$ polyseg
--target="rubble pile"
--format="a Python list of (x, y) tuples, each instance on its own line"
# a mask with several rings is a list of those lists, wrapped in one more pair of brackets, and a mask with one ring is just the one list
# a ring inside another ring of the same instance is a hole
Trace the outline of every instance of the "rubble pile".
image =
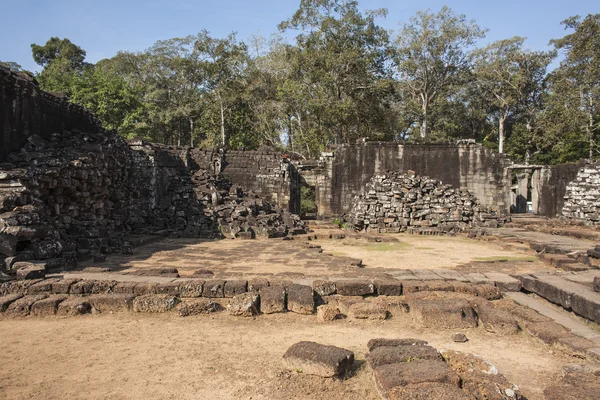
[(598, 165), (587, 165), (581, 168), (575, 179), (567, 185), (564, 205), (562, 211), (562, 215), (568, 219), (582, 221), (587, 224), (594, 225), (600, 224), (600, 169)]
[(388, 232), (402, 232), (408, 229), (434, 230), (441, 232), (461, 231), (472, 226), (480, 226), (497, 227), (501, 221), (497, 216), (486, 212), (475, 197), (467, 191), (456, 189), (451, 186), (433, 178), (417, 176), (412, 170), (407, 173), (390, 171), (382, 175), (375, 175), (366, 186), (364, 192), (354, 199), (353, 206), (348, 219), (353, 228), (357, 230), (376, 231), (381, 233)]

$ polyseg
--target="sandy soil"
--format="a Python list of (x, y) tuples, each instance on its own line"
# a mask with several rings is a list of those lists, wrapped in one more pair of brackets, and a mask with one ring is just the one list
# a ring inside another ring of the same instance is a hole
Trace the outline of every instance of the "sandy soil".
[[(368, 340), (378, 337), (416, 337), (428, 340), (434, 347), (458, 350), (482, 355), (495, 364), (500, 371), (519, 386), (530, 400), (542, 399), (542, 389), (550, 384), (565, 363), (574, 362), (561, 353), (556, 353), (524, 334), (510, 337), (495, 336), (478, 329), (464, 330), (471, 341), (461, 344), (450, 341), (451, 331), (427, 332), (411, 328), (408, 316), (381, 322), (341, 320), (319, 325), (314, 317), (290, 314), (263, 316), (253, 319), (240, 319), (223, 314), (208, 316), (181, 318), (172, 314), (158, 315), (123, 314), (92, 315), (76, 318), (0, 319), (0, 337), (4, 338), (0, 359), (0, 398), (15, 399), (139, 399), (147, 398), (176, 399), (312, 399), (377, 400), (370, 370), (363, 361)], [(358, 359), (352, 374), (344, 380), (330, 380), (283, 371), (280, 358), (289, 346), (300, 340), (311, 340), (344, 347), (354, 351)]]

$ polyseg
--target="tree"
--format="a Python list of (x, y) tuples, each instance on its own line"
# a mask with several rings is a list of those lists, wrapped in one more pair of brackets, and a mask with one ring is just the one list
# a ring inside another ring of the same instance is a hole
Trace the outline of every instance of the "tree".
[(69, 65), (72, 69), (78, 69), (82, 67), (87, 53), (82, 48), (72, 43), (68, 38), (62, 39), (56, 37), (52, 37), (42, 46), (35, 44), (31, 44), (32, 54), (35, 62), (40, 66), (44, 67), (59, 59), (68, 61)]
[(533, 133), (536, 113), (541, 109), (541, 95), (544, 91), (547, 67), (555, 56), (554, 52), (538, 52), (523, 50), (524, 38), (518, 37), (494, 42), (475, 53), (475, 76), (478, 87), (492, 98), (493, 112), (497, 115), (498, 127), (498, 152), (503, 154), (506, 135), (506, 126), (507, 120), (520, 114), (525, 118), (529, 132)]
[[(591, 14), (582, 19), (578, 16), (569, 18), (561, 23), (567, 28), (575, 31), (562, 38), (550, 41), (557, 49), (564, 51), (565, 57), (559, 69), (552, 75), (553, 89), (551, 94), (554, 106), (551, 111), (557, 114), (561, 114), (567, 109), (571, 117), (564, 121), (572, 121), (569, 127), (561, 123), (563, 129), (572, 130), (579, 130), (585, 133), (589, 145), (588, 154), (590, 159), (594, 159), (594, 151), (596, 146), (595, 139), (600, 129), (600, 14)], [(574, 116), (578, 122), (573, 121)]]
[(428, 121), (435, 110), (432, 106), (437, 99), (450, 97), (460, 89), (468, 80), (471, 62), (471, 50), (477, 40), (484, 37), (486, 30), (481, 29), (474, 21), (467, 21), (465, 15), (457, 15), (445, 5), (436, 15), (429, 11), (420, 11), (405, 24), (395, 42), (395, 60), (401, 91), (405, 93), (405, 100), (419, 105), (420, 138), (426, 138), (428, 131)]

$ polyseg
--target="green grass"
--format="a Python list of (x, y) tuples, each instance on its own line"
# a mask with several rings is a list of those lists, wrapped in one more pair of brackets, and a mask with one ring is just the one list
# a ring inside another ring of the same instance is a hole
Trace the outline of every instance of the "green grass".
[(490, 262), (533, 262), (537, 260), (537, 258), (533, 256), (519, 256), (515, 257), (505, 256), (493, 256), (489, 257), (476, 257), (473, 259), (477, 261)]

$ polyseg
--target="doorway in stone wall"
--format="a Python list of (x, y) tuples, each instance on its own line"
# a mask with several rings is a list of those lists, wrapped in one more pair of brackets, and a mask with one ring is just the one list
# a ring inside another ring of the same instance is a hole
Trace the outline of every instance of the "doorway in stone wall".
[(316, 203), (316, 187), (305, 184), (301, 186), (300, 193), (300, 215), (302, 219), (317, 219), (318, 211)]
[(539, 214), (539, 205), (541, 186), (541, 171), (544, 166), (532, 165), (522, 166), (517, 165), (510, 167), (510, 210), (511, 214)]

